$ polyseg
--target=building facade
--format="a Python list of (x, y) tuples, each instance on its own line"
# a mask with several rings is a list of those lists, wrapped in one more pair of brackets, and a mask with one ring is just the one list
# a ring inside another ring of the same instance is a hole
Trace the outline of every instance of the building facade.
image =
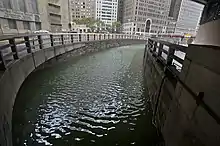
[(96, 0), (96, 6), (95, 13), (96, 11), (95, 17), (97, 20), (101, 20), (103, 22), (107, 25), (112, 25), (112, 23), (117, 21), (118, 7), (118, 0)]
[(51, 0), (38, 0), (38, 5), (42, 23), (42, 29), (54, 32), (66, 31), (70, 30), (70, 25), (71, 27), (70, 20), (71, 22), (70, 15), (70, 11), (69, 7), (70, 5), (69, 0), (55, 0), (57, 1)]
[(190, 0), (177, 0), (177, 3), (181, 2), (181, 3), (177, 19), (175, 31), (175, 34), (188, 34), (195, 35), (199, 27), (199, 24), (204, 7), (204, 5), (194, 2)]
[(70, 0), (70, 8), (72, 17), (70, 18), (73, 20), (83, 18), (95, 18), (95, 12), (96, 0)]
[(118, 0), (118, 8), (117, 21), (121, 23), (122, 23), (123, 19), (123, 8), (124, 0)]
[(0, 3), (0, 33), (4, 34), (21, 33), (25, 33), (41, 29), (41, 21), (37, 3), (37, 0), (1, 0)]
[(145, 35), (161, 33), (166, 32), (168, 17), (170, 9), (170, 6), (171, 0), (125, 0), (123, 6), (124, 4), (123, 11), (123, 25), (122, 25), (124, 34), (125, 33), (132, 34)]

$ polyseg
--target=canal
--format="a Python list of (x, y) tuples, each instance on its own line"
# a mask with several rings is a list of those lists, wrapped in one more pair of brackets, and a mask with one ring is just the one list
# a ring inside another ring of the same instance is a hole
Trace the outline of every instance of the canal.
[(142, 75), (142, 68), (144, 45), (133, 45), (130, 46), (114, 48), (100, 52), (82, 56), (55, 63), (54, 64), (31, 74), (22, 86), (18, 94), (13, 111), (13, 141), (14, 145), (29, 145), (33, 146), (42, 145), (67, 146), (88, 146), (92, 145), (99, 146), (126, 146), (130, 145), (149, 146), (156, 146), (160, 138), (152, 124), (152, 112), (150, 108), (149, 100), (145, 93)]

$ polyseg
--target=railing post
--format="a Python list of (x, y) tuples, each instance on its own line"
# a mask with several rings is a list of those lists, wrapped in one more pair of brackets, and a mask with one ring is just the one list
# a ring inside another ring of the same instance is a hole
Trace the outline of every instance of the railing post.
[(40, 35), (38, 35), (38, 41), (40, 50), (41, 49), (43, 48), (42, 36)]
[(87, 36), (87, 41), (90, 41), (90, 38), (88, 37), (90, 37), (88, 33)]
[(161, 56), (162, 55), (162, 51), (163, 45), (161, 44), (159, 44), (158, 51), (158, 56)]
[(81, 42), (82, 41), (81, 34), (79, 34), (79, 42)]
[(169, 67), (169, 65), (172, 65), (173, 59), (172, 55), (173, 56), (174, 56), (175, 50), (174, 48), (170, 47), (169, 46), (169, 50), (167, 56), (167, 61), (166, 63)]
[(94, 40), (96, 40), (96, 35), (94, 33)]
[(30, 43), (29, 36), (25, 36), (24, 38), (26, 47), (27, 47), (27, 53), (31, 53), (32, 52)]
[(73, 33), (72, 35), (71, 33), (71, 43), (74, 43)]
[(64, 45), (64, 35), (62, 33), (61, 38), (62, 45)]
[(15, 41), (15, 39), (13, 38), (9, 40), (9, 42), (11, 45), (11, 49), (13, 53), (13, 56), (15, 60), (18, 59), (19, 59), (18, 54), (17, 47)]
[(99, 40), (101, 40), (101, 34), (99, 34)]
[(104, 41), (106, 36), (104, 33)]
[(51, 47), (54, 46), (54, 41), (52, 33), (50, 36), (51, 43)]
[(2, 51), (0, 51), (0, 58), (1, 64), (0, 65), (0, 69), (5, 70), (6, 68), (6, 62), (2, 53)]

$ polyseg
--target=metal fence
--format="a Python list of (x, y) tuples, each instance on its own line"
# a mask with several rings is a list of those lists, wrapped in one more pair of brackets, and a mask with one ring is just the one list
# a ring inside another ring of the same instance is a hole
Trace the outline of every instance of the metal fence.
[(40, 49), (45, 49), (56, 46), (69, 45), (80, 42), (97, 41), (101, 40), (122, 39), (144, 39), (139, 36), (135, 35), (119, 34), (107, 34), (87, 33), (84, 34), (80, 33), (55, 33), (51, 34), (35, 34), (27, 35), (7, 36), (2, 36), (2, 38), (0, 38), (0, 70), (4, 70), (12, 63), (16, 60), (21, 58), (28, 54), (29, 54)]

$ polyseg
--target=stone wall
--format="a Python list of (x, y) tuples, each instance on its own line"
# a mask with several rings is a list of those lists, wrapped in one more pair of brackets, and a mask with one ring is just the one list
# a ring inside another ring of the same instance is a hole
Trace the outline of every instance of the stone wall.
[[(164, 72), (164, 66), (157, 61), (155, 57), (153, 57), (150, 51), (146, 51), (144, 63), (144, 74), (145, 82), (151, 101), (154, 114), (154, 121), (158, 129), (162, 132), (166, 146), (203, 146), (220, 145), (220, 123), (219, 119), (220, 115), (220, 89), (219, 91), (220, 83), (220, 68), (219, 70), (220, 63), (219, 61), (220, 51), (218, 47), (208, 46), (190, 45), (187, 49), (186, 56), (181, 73), (179, 75), (179, 81), (168, 72)], [(205, 94), (201, 100), (195, 100), (193, 94), (198, 95), (200, 93)]]
[(123, 40), (117, 39), (119, 40), (105, 40), (99, 41), (81, 42), (70, 45), (62, 45), (58, 47), (51, 47), (46, 49), (42, 49), (34, 52), (16, 61), (12, 64), (7, 69), (0, 78), (0, 146), (12, 146), (12, 128), (11, 124), (13, 107), (18, 91), (22, 84), (31, 72), (32, 72), (44, 63), (54, 58), (56, 58), (65, 54), (65, 56), (73, 56), (80, 55), (97, 51), (100, 51), (108, 48), (122, 46), (126, 45), (135, 44), (146, 43), (142, 40), (134, 40), (126, 39), (128, 40), (123, 39)]

